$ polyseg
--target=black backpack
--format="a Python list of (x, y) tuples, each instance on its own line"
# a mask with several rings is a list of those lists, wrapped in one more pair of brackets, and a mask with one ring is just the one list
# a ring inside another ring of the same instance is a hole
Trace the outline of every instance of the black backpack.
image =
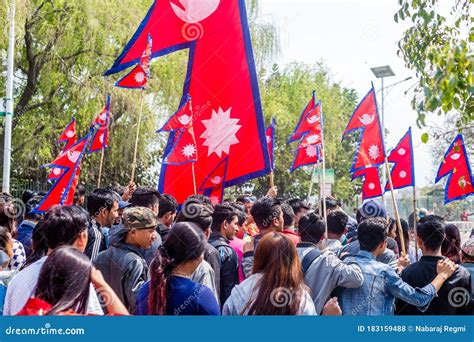
[(303, 275), (305, 275), (308, 269), (313, 262), (318, 257), (321, 255), (321, 251), (317, 248), (312, 248), (304, 257), (301, 262), (302, 269)]

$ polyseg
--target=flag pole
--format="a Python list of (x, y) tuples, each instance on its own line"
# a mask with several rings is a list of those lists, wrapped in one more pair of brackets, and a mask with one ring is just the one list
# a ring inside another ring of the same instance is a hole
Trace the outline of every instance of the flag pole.
[(270, 188), (273, 188), (274, 186), (274, 172), (272, 171), (269, 175), (269, 180)]
[(105, 154), (105, 149), (103, 148), (102, 147), (101, 154), (99, 169), (98, 180), (97, 184), (97, 188), (100, 188), (101, 183), (101, 179), (103, 167), (104, 156)]
[(406, 255), (406, 250), (404, 241), (403, 230), (401, 224), (398, 208), (395, 198), (392, 180), (391, 175), (389, 170), (390, 170), (387, 157), (385, 157), (385, 168), (389, 183), (393, 205), (395, 213), (396, 221), (398, 229), (401, 247), (402, 249), (402, 256)]
[(326, 169), (325, 164), (325, 159), (324, 148), (321, 149), (322, 163), (322, 198), (323, 216), (324, 220), (326, 229), (326, 239), (328, 236), (327, 217), (326, 207), (326, 203), (325, 184), (326, 179), (325, 177), (325, 173)]
[(415, 258), (417, 262), (418, 260), (418, 255), (417, 236), (417, 216), (416, 209), (417, 205), (416, 194), (416, 188), (414, 184), (413, 189), (413, 212), (414, 228), (415, 252)]
[(195, 172), (195, 168), (194, 166), (195, 162), (192, 162), (191, 164), (193, 180), (193, 184), (194, 194), (197, 194), (196, 179)]
[(142, 120), (142, 116), (144, 97), (144, 91), (143, 89), (141, 95), (140, 108), (139, 115), (136, 134), (134, 150), (132, 166), (131, 179), (131, 183), (135, 182), (134, 181), (137, 164), (137, 154), (139, 138), (141, 122)]
[(323, 216), (322, 202), (321, 201), (323, 197), (322, 192), (322, 186), (321, 169), (321, 165), (323, 164), (318, 164), (318, 174), (319, 192), (319, 202), (318, 206), (319, 214), (322, 218)]
[(313, 178), (316, 167), (316, 164), (314, 164), (311, 170), (310, 186), (309, 187), (307, 196), (307, 200), (308, 202), (310, 201), (310, 197), (312, 192), (313, 184)]

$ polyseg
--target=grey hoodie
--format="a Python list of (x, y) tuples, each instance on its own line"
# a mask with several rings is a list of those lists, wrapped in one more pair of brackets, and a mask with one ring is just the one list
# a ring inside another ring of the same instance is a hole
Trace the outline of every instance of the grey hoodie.
[[(258, 295), (258, 283), (262, 277), (262, 274), (256, 273), (247, 278), (241, 283), (233, 288), (230, 296), (225, 303), (222, 310), (222, 315), (247, 315), (247, 312), (241, 313), (250, 301), (254, 301)], [(314, 304), (309, 293), (305, 290), (301, 301), (298, 315), (317, 315)], [(291, 295), (289, 292), (288, 297), (291, 301)], [(284, 298), (285, 293), (283, 293)]]

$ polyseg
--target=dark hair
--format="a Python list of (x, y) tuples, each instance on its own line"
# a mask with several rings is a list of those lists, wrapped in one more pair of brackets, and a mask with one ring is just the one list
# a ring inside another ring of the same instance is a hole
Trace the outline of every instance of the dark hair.
[(388, 225), (387, 221), (383, 218), (379, 217), (369, 218), (362, 221), (358, 226), (358, 238), (360, 245), (360, 249), (371, 252), (375, 250), (380, 244), (387, 239), (388, 231)]
[(437, 219), (429, 219), (431, 220), (426, 220), (422, 222), (421, 220), (417, 227), (417, 234), (421, 239), (425, 247), (430, 251), (434, 251), (440, 248), (443, 242), (445, 235), (445, 229), (444, 224), (441, 220)]
[(48, 311), (47, 315), (55, 315), (62, 312), (70, 310), (82, 314), (86, 313), (87, 304), (89, 296), (91, 277), (92, 264), (88, 257), (72, 246), (62, 246), (54, 250), (46, 260), (41, 269), (36, 287), (35, 297), (39, 298), (52, 305), (52, 309)]
[(256, 224), (259, 229), (265, 229), (271, 226), (272, 220), (280, 217), (281, 211), (281, 203), (278, 199), (269, 197), (263, 197), (254, 203), (251, 209), (251, 214)]
[[(335, 199), (330, 197), (326, 197), (325, 200), (325, 204), (326, 210), (332, 210), (342, 206), (341, 202)], [(322, 206), (319, 208), (323, 208), (323, 202), (322, 199), (320, 204)]]
[(33, 229), (32, 236), (32, 252), (27, 258), (22, 268), (23, 269), (40, 259), (46, 255), (48, 251), (47, 234), (46, 232), (48, 227), (46, 222), (42, 217)]
[(82, 184), (78, 184), (75, 190), (73, 203), (76, 205), (80, 197), (84, 197), (86, 193), (86, 190), (84, 185)]
[[(410, 242), (409, 229), (408, 223), (405, 219), (400, 219), (403, 235), (405, 246), (405, 250), (408, 251), (409, 249)], [(402, 251), (401, 239), (400, 239), (398, 227), (397, 228), (396, 223), (395, 221), (396, 231), (395, 229), (396, 235), (395, 240), (397, 243), (399, 251)]]
[(90, 193), (87, 197), (87, 209), (91, 217), (94, 217), (98, 215), (102, 209), (107, 209), (105, 210), (110, 211), (113, 206), (115, 202), (119, 203), (119, 197), (117, 193), (110, 189), (99, 188)]
[(76, 206), (54, 206), (47, 211), (44, 216), (39, 222), (37, 226), (39, 231), (43, 230), (42, 226), (44, 225), (44, 231), (47, 247), (51, 249), (54, 249), (62, 245), (72, 245), (76, 240), (80, 234), (88, 229), (89, 221), (89, 217), (87, 213), (83, 208)]
[(236, 210), (231, 206), (227, 204), (218, 205), (220, 204), (214, 206), (214, 211), (212, 215), (212, 222), (211, 229), (214, 231), (220, 231), (220, 227), (225, 220), (228, 223), (232, 222), (232, 221), (237, 215)]
[(284, 224), (283, 222), (284, 227), (289, 227), (294, 225), (295, 221), (295, 213), (293, 209), (288, 203), (284, 202), (281, 203), (281, 208), (283, 212), (283, 218)]
[(449, 258), (455, 262), (460, 262), (461, 240), (460, 232), (457, 226), (453, 224), (447, 224), (445, 227), (445, 237), (443, 241), (441, 251), (443, 256), (445, 256)]
[(238, 197), (237, 196), (236, 202), (243, 203), (252, 203), (256, 201), (255, 197), (254, 197), (250, 195), (242, 195)]
[(429, 221), (433, 220), (438, 221), (444, 224), (445, 220), (444, 218), (438, 215), (427, 215), (423, 217), (419, 220), (419, 222), (420, 224)]
[(299, 213), (302, 209), (306, 210), (310, 210), (310, 208), (308, 204), (303, 200), (298, 198), (295, 198), (288, 200), (288, 204), (290, 205), (293, 210), (295, 215)]
[(307, 242), (315, 244), (319, 243), (325, 233), (326, 227), (325, 223), (321, 216), (317, 215), (316, 213), (312, 212), (305, 215), (300, 218), (298, 229), (302, 242)]
[(154, 205), (159, 204), (161, 198), (161, 194), (156, 190), (150, 187), (138, 187), (133, 193), (130, 202), (132, 206), (139, 206), (148, 208), (152, 208)]
[(191, 222), (195, 224), (203, 231), (205, 231), (211, 227), (213, 220), (212, 216), (213, 210), (212, 206), (207, 205), (200, 203), (187, 200), (183, 205), (181, 209), (176, 218), (176, 223), (181, 222)]
[(327, 215), (327, 227), (329, 232), (339, 235), (343, 234), (343, 233), (346, 228), (348, 221), (349, 218), (347, 214), (341, 210), (331, 210)]
[(33, 212), (33, 209), (35, 209), (43, 199), (44, 197), (45, 196), (35, 195), (29, 199), (25, 204), (25, 219), (29, 220), (38, 221), (40, 220), (43, 215), (41, 213)]
[(15, 238), (17, 234), (16, 225), (16, 219), (17, 211), (13, 202), (14, 201), (4, 202), (0, 199), (0, 226), (3, 226), (8, 229), (10, 233), (11, 233), (13, 238)]
[(175, 198), (171, 195), (167, 194), (163, 194), (160, 199), (159, 202), (159, 208), (158, 217), (161, 218), (168, 212), (175, 213), (178, 207), (178, 204)]
[(193, 194), (188, 197), (185, 202), (190, 202), (204, 204), (210, 206), (212, 206), (212, 203), (209, 197), (202, 194)]
[(149, 296), (148, 299), (150, 315), (164, 315), (166, 312), (166, 305), (168, 301), (169, 287), (169, 279), (175, 267), (185, 262), (197, 259), (203, 255), (206, 244), (206, 239), (202, 230), (197, 227), (193, 224), (185, 222), (181, 222), (173, 225), (165, 241), (158, 250), (158, 252), (150, 265), (150, 275), (151, 275)]
[(6, 246), (11, 238), (11, 234), (9, 230), (6, 227), (0, 226), (0, 250), (4, 251), (6, 254)]
[(244, 224), (247, 219), (247, 215), (245, 206), (238, 202), (231, 202), (230, 205), (235, 209), (238, 220), (238, 225), (240, 226), (244, 225)]
[(36, 193), (33, 191), (29, 190), (25, 190), (22, 194), (21, 198), (22, 202), (26, 204), (29, 200), (35, 196), (36, 196)]
[[(247, 315), (296, 315), (299, 311), (301, 302), (305, 292), (305, 286), (301, 267), (296, 248), (291, 240), (283, 234), (274, 232), (270, 232), (263, 237), (258, 244), (256, 249), (254, 262), (253, 273), (260, 273), (262, 276), (258, 282), (256, 288), (258, 292), (257, 296), (251, 298), (242, 311), (241, 315), (247, 311)], [(276, 305), (286, 298), (288, 291), (292, 299), (285, 305)]]

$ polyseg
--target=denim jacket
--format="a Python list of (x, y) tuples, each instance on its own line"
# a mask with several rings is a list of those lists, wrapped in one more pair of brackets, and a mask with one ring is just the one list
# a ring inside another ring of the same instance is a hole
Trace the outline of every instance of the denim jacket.
[(429, 284), (422, 288), (414, 288), (402, 281), (400, 277), (389, 265), (376, 261), (372, 253), (362, 250), (357, 255), (346, 258), (344, 262), (351, 263), (355, 262), (359, 265), (363, 273), (364, 281), (361, 287), (357, 288), (340, 288), (338, 296), (343, 315), (394, 315), (394, 308), (395, 298), (403, 299), (402, 300), (418, 307), (420, 311), (425, 311), (428, 307), (431, 301), (436, 295), (436, 291), (433, 285)]

